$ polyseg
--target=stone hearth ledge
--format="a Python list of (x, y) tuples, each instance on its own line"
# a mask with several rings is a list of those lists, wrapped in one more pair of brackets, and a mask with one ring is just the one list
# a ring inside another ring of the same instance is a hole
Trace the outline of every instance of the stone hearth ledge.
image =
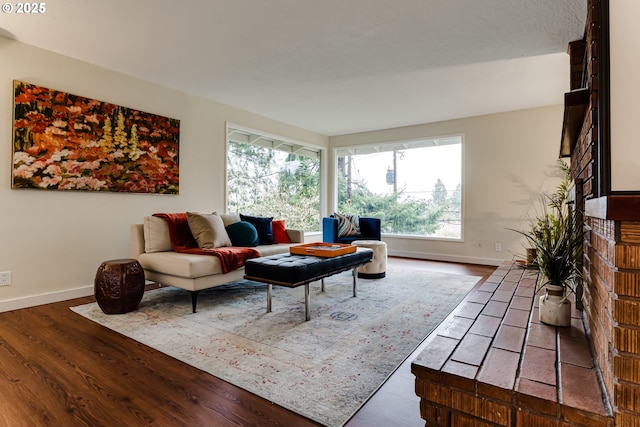
[(572, 325), (564, 328), (546, 325), (538, 322), (538, 298), (534, 293), (539, 271), (521, 268), (516, 262), (504, 262), (480, 287), (470, 292), (451, 314), (427, 337), (425, 348), (412, 363), (412, 372), (416, 377), (416, 393), (421, 399), (421, 414), (430, 426), (480, 425), (485, 426), (561, 426), (610, 427), (614, 426), (612, 411), (603, 388), (599, 371), (592, 355), (588, 332), (573, 300)]

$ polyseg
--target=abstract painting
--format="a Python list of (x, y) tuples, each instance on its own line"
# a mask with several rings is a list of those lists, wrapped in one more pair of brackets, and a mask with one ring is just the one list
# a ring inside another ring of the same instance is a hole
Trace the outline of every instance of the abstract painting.
[(14, 102), (12, 188), (21, 189), (85, 190), (91, 191), (170, 194), (179, 194), (179, 142), (180, 120), (168, 118), (19, 81), (14, 81)]

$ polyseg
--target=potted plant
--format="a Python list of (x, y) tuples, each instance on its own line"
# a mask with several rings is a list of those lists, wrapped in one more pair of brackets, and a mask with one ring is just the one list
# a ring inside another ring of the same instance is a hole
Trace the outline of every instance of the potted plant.
[(567, 202), (571, 182), (569, 166), (560, 159), (559, 167), (564, 175), (562, 182), (558, 185), (555, 192), (551, 194), (543, 193), (541, 197), (542, 210), (531, 220), (531, 226), (529, 230), (515, 230), (526, 238), (531, 248), (535, 250), (535, 260), (540, 272), (540, 279), (536, 288), (536, 293), (544, 289), (544, 293), (540, 298), (539, 318), (541, 322), (558, 326), (569, 326), (571, 322), (571, 303), (567, 296), (574, 290), (575, 286), (582, 277), (577, 261), (580, 255), (584, 237), (583, 224), (576, 222)]

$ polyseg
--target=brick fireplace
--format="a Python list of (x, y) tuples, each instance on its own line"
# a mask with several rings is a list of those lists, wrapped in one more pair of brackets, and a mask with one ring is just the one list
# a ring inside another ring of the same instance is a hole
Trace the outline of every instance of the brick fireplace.
[(607, 156), (610, 142), (608, 93), (609, 87), (608, 22), (609, 0), (589, 0), (584, 40), (571, 43), (569, 49), (571, 60), (571, 88), (577, 92), (580, 88), (586, 88), (587, 96), (581, 106), (585, 110), (582, 119), (570, 124), (570, 110), (581, 108), (565, 104), (565, 134), (576, 128), (575, 137), (568, 147), (571, 159), (572, 177), (584, 181), (585, 211), (585, 224), (588, 228), (584, 249), (584, 270), (585, 277), (583, 303), (585, 319), (591, 334), (596, 359), (600, 367), (605, 388), (613, 407), (616, 426), (640, 426), (640, 194), (611, 194), (607, 189), (607, 173), (612, 166)]
[[(509, 262), (499, 268), (475, 293), (471, 293), (427, 339), (425, 350), (412, 362), (412, 371), (416, 376), (416, 394), (421, 397), (421, 414), (429, 426), (529, 426), (640, 427), (640, 181), (636, 191), (612, 191), (612, 159), (610, 76), (610, 0), (589, 0), (584, 39), (569, 43), (571, 91), (566, 94), (560, 149), (560, 157), (571, 157), (571, 172), (576, 184), (576, 218), (586, 226), (582, 263), (585, 283), (576, 293), (576, 309), (571, 327), (561, 330), (536, 323), (537, 309), (531, 286), (537, 279)], [(614, 3), (617, 17), (639, 9), (630, 1)], [(635, 141), (622, 141), (619, 131), (616, 136), (617, 149)], [(632, 40), (628, 45), (617, 40), (616, 49), (635, 46)], [(638, 132), (632, 127), (626, 138), (634, 138)], [(629, 156), (630, 164), (637, 166), (638, 160)], [(546, 362), (539, 355), (547, 355)]]

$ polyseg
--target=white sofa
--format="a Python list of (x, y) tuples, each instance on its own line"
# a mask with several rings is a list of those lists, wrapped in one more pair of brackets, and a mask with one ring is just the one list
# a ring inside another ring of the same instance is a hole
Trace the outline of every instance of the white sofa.
[[(191, 293), (192, 301), (192, 309), (195, 314), (198, 294), (201, 290), (225, 284), (243, 279), (244, 273), (244, 267), (223, 274), (220, 261), (216, 256), (180, 253), (173, 251), (169, 237), (169, 230), (164, 221), (158, 218), (146, 217), (144, 224), (130, 224), (130, 255), (140, 263), (144, 270), (146, 280), (152, 281), (159, 284), (172, 286), (184, 289)], [(304, 242), (304, 234), (302, 230), (287, 229), (286, 232), (292, 244), (281, 243), (268, 245), (260, 245), (254, 248), (263, 256), (289, 252), (290, 246)]]

